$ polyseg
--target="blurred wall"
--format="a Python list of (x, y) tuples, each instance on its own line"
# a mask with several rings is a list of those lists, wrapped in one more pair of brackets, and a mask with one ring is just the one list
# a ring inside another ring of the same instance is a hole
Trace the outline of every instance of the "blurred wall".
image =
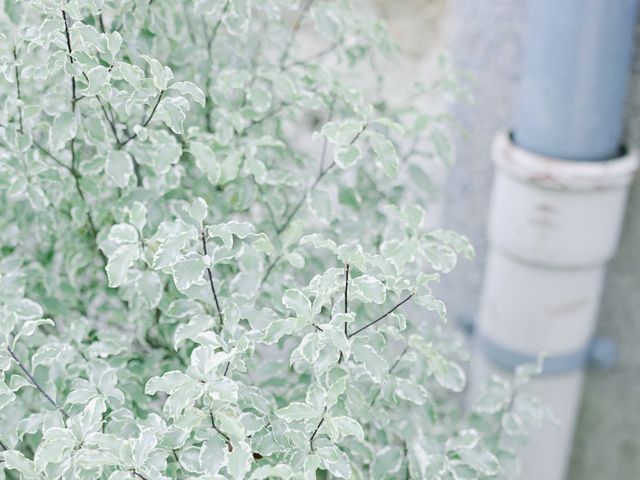
[[(467, 133), (456, 138), (458, 161), (445, 181), (441, 223), (469, 236), (478, 251), (476, 262), (461, 262), (455, 272), (445, 277), (440, 293), (448, 305), (452, 318), (475, 315), (479, 299), (487, 244), (485, 230), (493, 171), (489, 153), (493, 136), (497, 129), (511, 127), (520, 74), (521, 38), (525, 24), (525, 0), (372, 0), (390, 24), (390, 30), (408, 53), (413, 68), (406, 70), (421, 74), (429, 74), (434, 48), (447, 47), (456, 65), (471, 74), (474, 104), (457, 107), (454, 113)], [(618, 255), (609, 268), (597, 333), (614, 338), (619, 350), (619, 361), (612, 370), (588, 372), (571, 465), (569, 480), (630, 480), (640, 478), (640, 186), (638, 180), (629, 200), (625, 227)], [(636, 43), (635, 75), (630, 83), (627, 126), (628, 146), (640, 148), (640, 42)]]

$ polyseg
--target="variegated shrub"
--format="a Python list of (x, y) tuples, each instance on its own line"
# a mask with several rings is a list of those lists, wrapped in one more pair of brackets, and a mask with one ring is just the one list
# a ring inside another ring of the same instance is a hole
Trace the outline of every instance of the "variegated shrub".
[(430, 285), (454, 266), (458, 254), (473, 255), (466, 239), (452, 232), (425, 227), (422, 208), (431, 198), (425, 162), (432, 157), (448, 161), (452, 154), (446, 135), (447, 116), (419, 112), (415, 95), (455, 96), (460, 91), (450, 70), (430, 87), (417, 86), (404, 106), (385, 102), (379, 61), (394, 48), (383, 27), (343, 0), (6, 0), (0, 15), (0, 320), (0, 477), (11, 479), (306, 479), (321, 478), (478, 480), (511, 471), (516, 441), (541, 414), (537, 404), (513, 385), (495, 378), (470, 412), (462, 413), (456, 393), (464, 388), (461, 341), (444, 329), (445, 306), (431, 294)]

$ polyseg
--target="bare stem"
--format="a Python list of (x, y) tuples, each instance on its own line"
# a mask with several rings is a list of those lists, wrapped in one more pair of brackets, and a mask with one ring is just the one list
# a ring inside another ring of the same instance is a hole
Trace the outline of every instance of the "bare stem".
[(374, 325), (384, 319), (413, 297), (412, 293), (405, 298), (393, 307), (388, 311), (379, 317), (367, 324), (353, 332), (347, 335), (347, 338), (351, 338), (364, 330)]
[[(405, 347), (399, 355), (398, 357), (390, 368), (388, 373), (391, 374), (397, 366), (398, 365), (400, 361), (409, 349), (409, 345), (406, 345)], [(373, 397), (370, 403), (371, 407), (372, 406), (374, 405), (382, 390), (382, 386), (380, 386)]]
[(23, 117), (22, 110), (22, 106), (20, 105), (21, 99), (21, 95), (20, 76), (19, 72), (18, 63), (17, 50), (15, 45), (13, 49), (13, 53), (15, 64), (15, 70), (16, 90), (18, 103), (19, 129), (20, 133), (24, 133)]
[[(208, 265), (206, 268), (210, 286), (213, 296), (214, 300), (217, 310), (220, 322), (220, 327), (221, 329), (224, 323), (222, 311), (214, 284), (212, 270)], [(201, 233), (201, 237), (204, 255), (207, 256), (208, 254), (207, 250), (206, 235), (204, 228)]]
[[(72, 50), (71, 41), (68, 22), (67, 17), (65, 10), (62, 10), (62, 15), (64, 22), (64, 30), (69, 60), (72, 65), (74, 64), (74, 59), (72, 54)], [(72, 73), (71, 77), (72, 97), (72, 110), (75, 111), (75, 104), (77, 100), (76, 83), (75, 77)]]
[(61, 412), (66, 419), (69, 416), (65, 410), (56, 403), (46, 392), (38, 382), (29, 371), (21, 360), (16, 356), (14, 352), (9, 345), (6, 346), (7, 350), (19, 367), (27, 377), (28, 379), (53, 407)]
[[(141, 125), (144, 129), (150, 122), (155, 114), (161, 100), (165, 91), (161, 90), (153, 107), (151, 111), (147, 117)], [(123, 146), (138, 136), (138, 133), (134, 133), (130, 135), (124, 140), (119, 144)]]
[(134, 469), (130, 471), (134, 477), (137, 477), (142, 480), (149, 480), (145, 476), (138, 472)]
[(320, 420), (312, 434), (309, 439), (309, 443), (310, 449), (313, 453), (314, 447), (313, 442), (320, 428), (324, 422), (325, 421), (326, 407), (325, 405), (325, 407), (322, 416)]
[(298, 33), (302, 25), (303, 21), (315, 0), (301, 0), (300, 5), (300, 13), (297, 18), (293, 26), (291, 33), (284, 50), (280, 58), (280, 67), (284, 66), (289, 57), (290, 51), (294, 43)]

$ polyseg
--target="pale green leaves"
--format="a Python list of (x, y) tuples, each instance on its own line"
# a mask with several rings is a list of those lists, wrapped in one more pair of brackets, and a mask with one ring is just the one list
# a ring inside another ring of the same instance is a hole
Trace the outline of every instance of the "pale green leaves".
[(151, 77), (156, 88), (160, 91), (166, 90), (169, 82), (173, 77), (173, 73), (169, 67), (164, 66), (157, 60), (146, 55), (140, 55), (146, 61), (149, 66), (151, 74)]
[(202, 256), (194, 252), (190, 252), (175, 263), (172, 268), (172, 271), (175, 284), (179, 291), (185, 290), (203, 278), (204, 270), (206, 266)]
[(352, 352), (354, 360), (361, 364), (374, 382), (377, 383), (382, 383), (385, 378), (386, 378), (388, 370), (388, 365), (386, 361), (374, 347), (368, 344), (357, 342), (352, 347)]
[(325, 136), (328, 140), (337, 145), (346, 145), (351, 144), (358, 135), (362, 132), (365, 127), (365, 123), (363, 121), (355, 119), (352, 119), (339, 122), (329, 122), (324, 125), (320, 132), (320, 135)]
[(302, 291), (295, 289), (290, 289), (285, 292), (282, 298), (282, 304), (296, 313), (296, 316), (300, 322), (307, 323), (312, 323), (314, 315), (311, 303), (309, 299)]
[(250, 445), (246, 442), (242, 441), (235, 444), (233, 450), (229, 453), (227, 469), (230, 478), (234, 480), (240, 480), (244, 479), (246, 474), (249, 472), (253, 458)]
[(345, 416), (336, 416), (327, 418), (324, 424), (332, 442), (337, 442), (348, 436), (352, 436), (361, 441), (364, 441), (364, 432), (361, 425), (355, 419)]
[(258, 112), (263, 113), (267, 111), (271, 105), (272, 97), (271, 93), (261, 85), (253, 85), (250, 89), (247, 95), (247, 99), (248, 99), (254, 109)]
[(127, 186), (131, 177), (134, 173), (133, 161), (131, 157), (127, 152), (120, 150), (111, 150), (107, 156), (105, 167), (105, 171), (118, 188), (123, 188)]
[(346, 454), (335, 446), (332, 445), (320, 448), (315, 451), (321, 460), (323, 467), (329, 471), (333, 475), (339, 478), (347, 479), (351, 478), (351, 467), (349, 459)]
[(173, 82), (169, 88), (171, 90), (175, 90), (181, 93), (181, 94), (189, 96), (193, 101), (197, 102), (200, 106), (204, 108), (205, 104), (205, 96), (203, 91), (193, 83), (186, 81), (181, 82)]
[(350, 288), (355, 298), (357, 298), (365, 302), (370, 303), (383, 304), (386, 299), (386, 289), (383, 283), (372, 276), (366, 274), (353, 279), (350, 283)]
[(360, 148), (356, 145), (340, 145), (336, 147), (335, 152), (334, 160), (337, 166), (343, 169), (349, 168), (356, 164), (361, 155)]
[(301, 402), (293, 402), (288, 405), (276, 411), (276, 415), (287, 422), (302, 421), (310, 420), (318, 417), (320, 413), (311, 405)]
[(109, 234), (109, 239), (119, 247), (109, 256), (106, 271), (109, 281), (109, 287), (117, 287), (124, 283), (127, 278), (127, 273), (129, 269), (138, 258), (140, 258), (141, 252), (138, 243), (138, 232), (132, 225), (126, 224), (117, 224), (111, 227)]
[(200, 142), (194, 141), (189, 143), (189, 150), (195, 159), (196, 165), (207, 177), (212, 184), (217, 184), (220, 177), (221, 170), (212, 149), (208, 146)]
[(382, 169), (385, 174), (389, 177), (394, 177), (397, 175), (399, 167), (399, 159), (395, 148), (390, 140), (375, 132), (369, 130), (367, 133), (369, 141), (374, 152), (375, 156), (376, 162)]
[(75, 137), (77, 129), (74, 113), (70, 112), (62, 112), (55, 116), (49, 134), (49, 143), (51, 146), (52, 150), (57, 151), (65, 147), (66, 143)]

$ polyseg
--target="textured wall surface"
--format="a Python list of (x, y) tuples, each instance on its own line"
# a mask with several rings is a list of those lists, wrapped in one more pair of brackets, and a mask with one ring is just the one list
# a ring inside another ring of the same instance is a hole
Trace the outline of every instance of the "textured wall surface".
[[(490, 158), (490, 146), (495, 130), (511, 126), (518, 86), (521, 56), (521, 41), (525, 24), (525, 0), (374, 0), (391, 25), (391, 31), (408, 51), (415, 71), (423, 73), (435, 46), (448, 49), (457, 65), (468, 72), (472, 81), (473, 105), (459, 106), (454, 113), (467, 133), (457, 138), (457, 163), (446, 179), (442, 210), (442, 223), (469, 236), (479, 253), (475, 262), (462, 262), (453, 274), (447, 276), (440, 293), (447, 302), (453, 318), (459, 315), (475, 316), (480, 294), (486, 247), (485, 229), (493, 171)], [(638, 180), (631, 194), (619, 252), (608, 271), (597, 333), (614, 338), (619, 350), (619, 363), (607, 372), (588, 371), (582, 409), (580, 414), (568, 480), (635, 480), (640, 476), (640, 186)], [(640, 148), (640, 42), (636, 42), (635, 74), (630, 83), (627, 126), (628, 146)]]

